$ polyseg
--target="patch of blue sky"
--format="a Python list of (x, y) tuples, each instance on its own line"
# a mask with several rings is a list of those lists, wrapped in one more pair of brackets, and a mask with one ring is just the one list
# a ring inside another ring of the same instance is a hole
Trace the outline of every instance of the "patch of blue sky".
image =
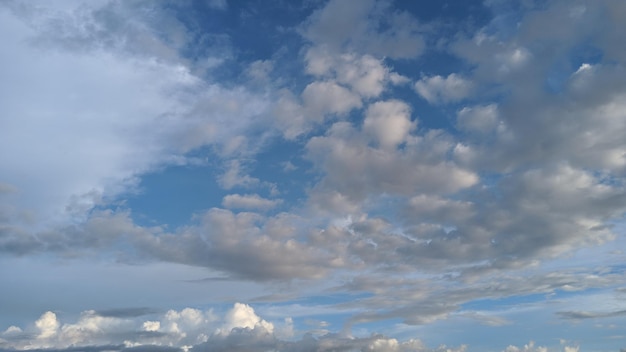
[(484, 5), (484, 1), (480, 0), (455, 0), (453, 1), (423, 1), (419, 2), (409, 1), (398, 1), (394, 2), (394, 6), (399, 10), (403, 10), (409, 12), (421, 21), (439, 21), (449, 25), (459, 26), (459, 20), (468, 23), (480, 28), (492, 18), (490, 11)]
[[(369, 322), (364, 322), (356, 323), (351, 326), (351, 332), (353, 336), (360, 337), (367, 337), (373, 334), (381, 334), (386, 336), (397, 337), (399, 335), (395, 327), (403, 324), (403, 319), (397, 318), (389, 319), (380, 320)], [(415, 333), (411, 332), (407, 339), (412, 338), (416, 338)]]
[(316, 296), (306, 297), (283, 303), (268, 303), (254, 304), (253, 306), (260, 316), (267, 318), (273, 321), (279, 321), (289, 317), (293, 319), (295, 329), (301, 331), (323, 330), (336, 331), (344, 331), (346, 324), (354, 315), (357, 309), (348, 307), (341, 307), (337, 310), (338, 304), (351, 302), (357, 299), (369, 296), (368, 294), (334, 294), (326, 296)]
[(137, 224), (146, 226), (167, 225), (170, 230), (189, 223), (195, 213), (215, 207), (220, 207), (223, 197), (228, 193), (219, 186), (216, 180), (219, 170), (214, 167), (207, 165), (198, 166), (194, 165), (184, 165), (182, 166), (171, 166), (158, 171), (143, 175), (139, 187), (139, 192), (127, 198), (125, 204), (131, 211), (132, 218)]
[[(282, 73), (291, 73), (302, 77), (302, 66), (298, 58), (299, 52), (287, 49), (302, 45), (303, 39), (296, 29), (301, 22), (310, 14), (311, 8), (299, 3), (291, 2), (269, 2), (263, 1), (231, 2), (223, 9), (215, 9), (204, 3), (195, 1), (190, 3), (175, 3), (170, 5), (180, 21), (185, 24), (191, 33), (195, 33), (194, 38), (182, 51), (182, 55), (192, 60), (199, 60), (208, 57), (220, 57), (226, 60), (218, 64), (210, 71), (210, 77), (225, 85), (236, 84), (247, 78), (244, 73), (249, 65), (258, 60), (279, 60)], [(217, 52), (206, 52), (210, 49)]]
[(283, 200), (282, 208), (288, 208), (304, 201), (306, 195), (305, 191), (312, 186), (311, 182), (314, 175), (311, 171), (311, 166), (310, 162), (302, 158), (304, 148), (302, 144), (296, 141), (290, 141), (283, 139), (273, 139), (259, 154), (255, 155), (255, 161), (251, 168), (251, 176), (276, 185), (278, 192), (277, 196)]
[(584, 43), (573, 48), (567, 53), (565, 57), (559, 58), (551, 65), (545, 79), (545, 88), (547, 92), (555, 94), (562, 93), (573, 75), (584, 65), (594, 65), (603, 62), (604, 53), (598, 48), (590, 43)]
[(352, 302), (372, 297), (373, 295), (369, 293), (334, 293), (332, 294), (328, 294), (308, 296), (304, 297), (298, 299), (297, 302), (306, 305), (341, 305), (348, 302)]
[(518, 309), (525, 306), (534, 306), (538, 304), (543, 304), (564, 299), (568, 299), (601, 293), (606, 290), (602, 288), (589, 288), (589, 289), (573, 291), (563, 290), (556, 290), (549, 292), (537, 293), (522, 295), (515, 295), (506, 297), (472, 300), (461, 305), (461, 311), (476, 311), (499, 312), (505, 312), (512, 309)]

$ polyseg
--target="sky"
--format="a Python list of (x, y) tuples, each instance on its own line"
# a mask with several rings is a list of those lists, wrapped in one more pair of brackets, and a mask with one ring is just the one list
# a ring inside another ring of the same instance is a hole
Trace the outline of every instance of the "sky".
[(83, 0), (0, 1), (0, 352), (28, 350), (57, 352), (350, 351), (375, 352), (626, 352), (626, 45), (626, 2), (621, 0), (449, 0), (445, 1), (357, 0)]

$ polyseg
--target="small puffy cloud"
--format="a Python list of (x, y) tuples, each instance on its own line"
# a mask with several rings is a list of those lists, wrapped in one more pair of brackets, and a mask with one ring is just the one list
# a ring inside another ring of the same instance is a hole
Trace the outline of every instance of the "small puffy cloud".
[(310, 112), (310, 116), (316, 120), (323, 120), (324, 115), (331, 113), (334, 114), (345, 114), (355, 108), (361, 107), (362, 103), (360, 97), (346, 88), (332, 81), (317, 81), (308, 85), (302, 93), (302, 97), (304, 108)]
[(471, 217), (474, 211), (472, 203), (444, 198), (439, 196), (421, 194), (411, 198), (408, 203), (408, 207), (409, 221), (413, 221), (431, 223), (439, 223), (450, 224), (459, 223)]
[(38, 329), (39, 333), (37, 337), (39, 339), (48, 339), (54, 337), (58, 332), (60, 325), (58, 321), (55, 313), (48, 311), (41, 316), (35, 323), (35, 325)]
[[(359, 1), (339, 0), (331, 0), (323, 8), (314, 12), (306, 23), (302, 31), (304, 37), (320, 47), (324, 46), (335, 52), (356, 52), (360, 54), (371, 54), (379, 57), (402, 58), (412, 58), (421, 54), (425, 45), (423, 37), (420, 32), (420, 27), (417, 21), (413, 16), (406, 12), (395, 11), (383, 3), (372, 0)], [(385, 31), (380, 29), (386, 27)]]
[(471, 95), (474, 84), (470, 81), (454, 73), (453, 73), (445, 77), (437, 75), (438, 76), (425, 77), (415, 83), (414, 87), (417, 93), (431, 104), (438, 104), (459, 101)]
[[(364, 97), (369, 98), (378, 96), (382, 93), (384, 86), (391, 78), (392, 74), (382, 61), (368, 55), (359, 56), (355, 54), (348, 54), (336, 55), (322, 48), (314, 47), (308, 50), (305, 56), (307, 73), (324, 77), (333, 77), (339, 82), (349, 87), (355, 92)], [(393, 77), (395, 81), (399, 83), (402, 81), (402, 77), (396, 73)]]
[(336, 54), (320, 47), (313, 47), (307, 50), (305, 57), (307, 73), (317, 76), (336, 79), (340, 83), (348, 87), (354, 92), (365, 98), (372, 98), (380, 96), (388, 83), (399, 85), (407, 82), (408, 78), (391, 71), (384, 63), (382, 59), (377, 59), (370, 55), (357, 55), (353, 53), (345, 54)]
[(219, 185), (226, 190), (231, 189), (235, 187), (239, 187), (248, 188), (254, 185), (259, 184), (260, 180), (249, 175), (245, 173), (245, 168), (239, 160), (230, 160), (226, 165), (226, 169), (224, 173), (218, 177), (218, 181)]
[(515, 346), (511, 345), (506, 348), (503, 352), (548, 352), (548, 348), (539, 346), (535, 347), (535, 343), (531, 340), (529, 343), (520, 348), (520, 347)]
[(238, 328), (250, 329), (261, 328), (271, 334), (274, 330), (274, 325), (262, 319), (257, 315), (252, 307), (246, 304), (240, 303), (235, 303), (232, 309), (227, 312), (224, 321), (222, 329), (226, 334), (230, 333), (233, 329)]
[(266, 83), (269, 79), (270, 74), (274, 68), (274, 63), (269, 60), (257, 60), (250, 64), (247, 69), (246, 73), (251, 79), (260, 83)]
[(159, 330), (161, 326), (159, 321), (147, 321), (143, 323), (143, 330), (146, 331), (157, 331)]
[(378, 144), (385, 148), (394, 148), (399, 144), (405, 141), (414, 125), (411, 121), (410, 116), (410, 108), (406, 103), (396, 100), (377, 102), (370, 106), (365, 113), (365, 119), (363, 123), (363, 130), (374, 138)]
[(228, 8), (227, 0), (207, 0), (206, 3), (209, 7), (220, 10), (224, 10)]
[(227, 208), (251, 209), (262, 210), (268, 210), (276, 206), (281, 203), (281, 200), (273, 200), (267, 199), (262, 197), (257, 194), (248, 194), (244, 195), (236, 194), (231, 194), (224, 197), (222, 201), (222, 205)]
[(282, 132), (284, 139), (293, 140), (305, 133), (311, 128), (312, 122), (308, 117), (299, 100), (293, 93), (285, 90), (279, 92), (279, 96), (272, 110), (272, 114), (274, 117), (276, 126)]
[(497, 105), (493, 104), (483, 106), (465, 107), (457, 113), (457, 125), (463, 130), (470, 132), (484, 134), (491, 132), (498, 126), (498, 114)]

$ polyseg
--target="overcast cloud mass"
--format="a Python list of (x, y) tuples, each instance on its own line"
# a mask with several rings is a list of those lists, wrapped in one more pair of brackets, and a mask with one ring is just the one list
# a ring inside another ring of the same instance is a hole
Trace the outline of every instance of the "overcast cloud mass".
[(539, 352), (626, 351), (626, 44), (626, 2), (621, 0), (454, 0), (446, 1), (340, 0), (38, 1), (0, 0), (0, 260), (0, 352), (31, 351), (155, 352), (202, 351), (336, 351)]

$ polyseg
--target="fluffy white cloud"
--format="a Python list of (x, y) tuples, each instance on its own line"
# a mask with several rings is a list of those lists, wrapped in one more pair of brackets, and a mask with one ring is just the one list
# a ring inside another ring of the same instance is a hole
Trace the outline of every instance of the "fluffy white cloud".
[(425, 77), (415, 83), (415, 90), (420, 96), (432, 104), (436, 104), (459, 101), (471, 95), (474, 86), (472, 82), (454, 73), (453, 73), (445, 77), (437, 75), (438, 76)]
[(274, 329), (274, 325), (262, 319), (257, 315), (252, 307), (246, 304), (240, 303), (235, 303), (234, 307), (225, 314), (225, 321), (221, 331), (225, 332), (227, 334), (236, 328), (252, 329), (259, 328), (263, 329), (268, 333), (273, 333)]
[(338, 55), (327, 50), (323, 47), (312, 47), (307, 52), (305, 56), (307, 73), (317, 76), (326, 77), (333, 77), (339, 82), (351, 88), (351, 90), (365, 98), (371, 98), (379, 96), (385, 88), (385, 85), (390, 81), (395, 84), (401, 84), (404, 78), (396, 73), (395, 74), (379, 60), (369, 55), (365, 55), (359, 56), (352, 53)]
[[(82, 348), (97, 351), (134, 351), (138, 350), (165, 351), (228, 351), (244, 349), (248, 351), (265, 351), (270, 350), (293, 351), (348, 351), (357, 350), (375, 352), (391, 351), (404, 352), (464, 352), (466, 347), (451, 348), (443, 346), (433, 349), (428, 348), (424, 343), (416, 339), (403, 341), (376, 334), (366, 337), (356, 337), (333, 334), (326, 334), (316, 338), (308, 335), (299, 340), (281, 340), (274, 332), (274, 324), (259, 317), (249, 305), (241, 303), (235, 303), (232, 309), (226, 312), (222, 319), (206, 320), (205, 314), (189, 307), (181, 311), (169, 311), (164, 315), (156, 317), (158, 320), (142, 322), (141, 317), (133, 319), (107, 318), (100, 317), (92, 311), (84, 312), (79, 321), (72, 323), (62, 323), (52, 318), (54, 314), (50, 312), (45, 313), (40, 320), (51, 319), (64, 330), (79, 334), (82, 338), (77, 340), (75, 335), (52, 335), (47, 337), (49, 345), (23, 343), (22, 337), (16, 335), (12, 332), (1, 333), (0, 348), (9, 351), (25, 350), (46, 347), (53, 351), (70, 351)], [(194, 323), (172, 329), (172, 324), (184, 320)], [(209, 332), (220, 320), (224, 324), (213, 333)], [(108, 320), (111, 324), (102, 324)]]
[(363, 130), (374, 138), (379, 145), (384, 148), (393, 148), (405, 141), (414, 125), (411, 121), (409, 106), (405, 103), (397, 100), (381, 102), (375, 103), (368, 108), (365, 114), (365, 119), (363, 123)]
[(482, 134), (486, 134), (494, 130), (498, 125), (498, 114), (497, 107), (494, 103), (486, 106), (463, 107), (457, 114), (457, 123), (461, 129), (470, 132)]
[[(461, 168), (449, 161), (445, 156), (452, 146), (443, 138), (437, 138), (436, 133), (423, 136), (406, 136), (410, 125), (406, 116), (406, 105), (396, 103), (376, 105), (370, 118), (390, 118), (401, 125), (390, 125), (379, 131), (373, 131), (371, 122), (363, 128), (369, 129), (386, 146), (392, 145), (406, 138), (406, 146), (403, 150), (373, 148), (369, 146), (363, 132), (356, 129), (350, 124), (345, 122), (337, 123), (330, 128), (325, 136), (312, 138), (307, 145), (309, 158), (325, 173), (325, 177), (317, 187), (316, 192), (338, 192), (352, 201), (361, 202), (369, 195), (375, 196), (384, 193), (392, 194), (439, 193), (451, 193), (472, 186), (478, 182), (478, 177), (470, 171)], [(389, 107), (400, 108), (400, 114), (380, 117), (379, 112)]]
[[(318, 46), (324, 46), (335, 52), (350, 52), (354, 51), (360, 54), (372, 54), (380, 57), (385, 56), (395, 58), (408, 58), (415, 57), (422, 53), (424, 46), (424, 40), (420, 32), (420, 27), (416, 19), (406, 12), (394, 11), (381, 2), (370, 0), (355, 2), (347, 0), (331, 0), (321, 9), (316, 11), (310, 18), (303, 30), (304, 36)], [(379, 30), (382, 24), (386, 25), (388, 29), (384, 31)]]
[(306, 87), (302, 93), (302, 97), (305, 109), (309, 112), (309, 116), (316, 120), (323, 120), (324, 115), (331, 113), (334, 114), (345, 114), (353, 109), (361, 107), (362, 103), (360, 97), (346, 88), (332, 81), (318, 81), (310, 84)]
[(245, 195), (235, 194), (231, 194), (223, 197), (222, 205), (227, 208), (239, 208), (248, 209), (267, 210), (273, 208), (282, 202), (280, 200), (275, 200), (267, 199), (262, 197), (257, 194), (249, 194)]
[(45, 312), (35, 323), (35, 325), (39, 331), (39, 334), (37, 335), (37, 339), (48, 339), (54, 337), (58, 332), (60, 325), (58, 321), (55, 313), (51, 312)]

